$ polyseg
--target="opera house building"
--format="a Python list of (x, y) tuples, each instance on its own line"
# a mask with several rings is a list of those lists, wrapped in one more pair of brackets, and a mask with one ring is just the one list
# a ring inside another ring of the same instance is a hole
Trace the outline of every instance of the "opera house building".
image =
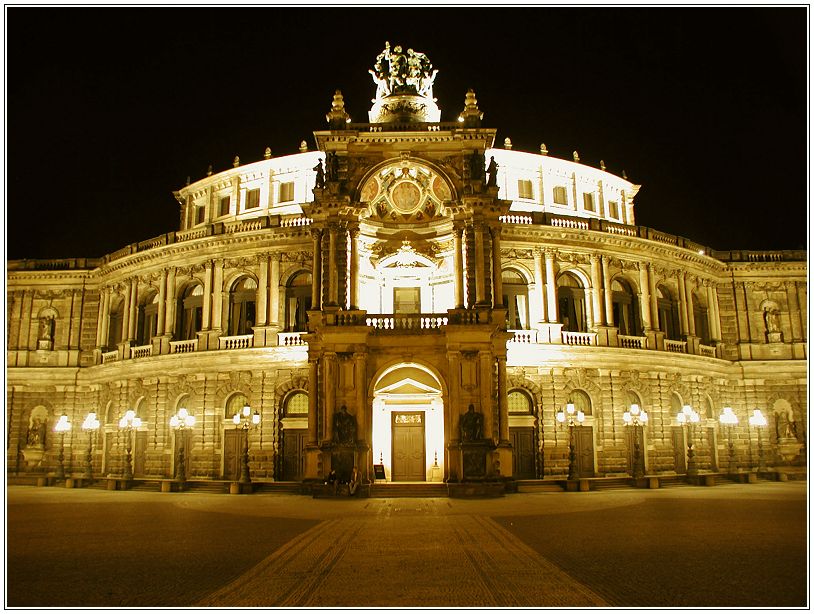
[(437, 72), (424, 54), (387, 45), (371, 70), (375, 95), (366, 122), (352, 120), (339, 90), (325, 105), (327, 123), (292, 155), (262, 155), (196, 179), (174, 192), (180, 217), (179, 227), (101, 257), (7, 262), (7, 483), (243, 493), (278, 489), (317, 494), (328, 481), (357, 481), (363, 496), (408, 484), (444, 496), (501, 494), (529, 488), (595, 489), (610, 483), (654, 487), (689, 481), (789, 479), (805, 475), (807, 407), (807, 253), (803, 251), (720, 251), (665, 231), (636, 225), (635, 200), (639, 186), (622, 176), (581, 163), (577, 152), (563, 160), (541, 151), (519, 152), (486, 125), (474, 91), (460, 93), (461, 106), (444, 122), (432, 92)]

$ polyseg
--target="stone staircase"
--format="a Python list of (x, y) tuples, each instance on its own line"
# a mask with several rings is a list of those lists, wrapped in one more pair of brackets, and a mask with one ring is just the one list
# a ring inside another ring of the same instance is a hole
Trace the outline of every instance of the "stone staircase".
[(305, 487), (299, 482), (254, 482), (253, 494), (306, 494)]
[(632, 478), (628, 477), (619, 477), (617, 478), (600, 478), (590, 479), (591, 490), (603, 491), (604, 490), (620, 490), (633, 488), (634, 486)]
[(659, 482), (659, 488), (685, 487), (690, 486), (686, 480), (686, 476), (682, 475), (675, 475), (673, 476), (658, 476)]
[(517, 492), (520, 493), (563, 492), (563, 487), (558, 481), (546, 480), (517, 480)]
[(414, 497), (418, 498), (449, 497), (447, 485), (443, 483), (419, 482), (392, 482), (390, 483), (379, 483), (371, 484), (370, 489), (370, 497), (375, 498), (399, 498)]

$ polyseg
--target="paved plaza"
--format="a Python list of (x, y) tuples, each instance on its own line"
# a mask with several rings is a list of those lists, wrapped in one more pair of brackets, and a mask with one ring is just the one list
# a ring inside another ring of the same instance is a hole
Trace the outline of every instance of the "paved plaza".
[(61, 607), (257, 607), (569, 607), (805, 607), (808, 603), (807, 483), (803, 482), (761, 482), (756, 484), (572, 493), (547, 492), (511, 495), (497, 499), (323, 499), (281, 494), (232, 495), (89, 490), (12, 486), (6, 488), (6, 606)]

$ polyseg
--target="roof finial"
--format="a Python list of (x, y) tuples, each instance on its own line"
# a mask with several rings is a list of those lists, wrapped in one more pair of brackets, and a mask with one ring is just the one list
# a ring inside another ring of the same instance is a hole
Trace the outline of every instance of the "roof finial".
[(479, 127), (484, 114), (479, 110), (476, 97), (474, 90), (470, 88), (467, 92), (465, 99), (465, 108), (459, 116), (458, 121), (463, 123), (465, 128), (472, 128)]
[(271, 149), (270, 147), (266, 147), (264, 153), (264, 159), (270, 159), (272, 155)]
[(207, 176), (211, 176), (213, 172), (213, 166), (214, 165), (210, 164), (207, 169)]
[(509, 150), (513, 149), (512, 148), (512, 142), (510, 138), (506, 137), (504, 140), (504, 149)]
[(308, 146), (306, 141), (302, 140), (299, 147), (299, 151), (300, 153), (304, 153), (308, 151)]
[(334, 94), (330, 113), (326, 114), (326, 119), (328, 122), (331, 129), (344, 129), (346, 124), (352, 120), (345, 110), (343, 95), (340, 90), (336, 90)]
[(607, 170), (605, 165), (604, 160), (600, 160), (600, 169), (603, 171)]
[(233, 161), (233, 167), (237, 168), (240, 164), (240, 159), (238, 155), (236, 155)]
[(574, 150), (573, 153), (573, 161), (579, 163), (580, 161), (578, 151)]
[(628, 178), (624, 169), (623, 168), (621, 175), (623, 179), (627, 180)]
[(541, 155), (546, 156), (548, 155), (548, 150), (545, 144), (546, 143), (541, 143), (540, 147), (540, 151)]

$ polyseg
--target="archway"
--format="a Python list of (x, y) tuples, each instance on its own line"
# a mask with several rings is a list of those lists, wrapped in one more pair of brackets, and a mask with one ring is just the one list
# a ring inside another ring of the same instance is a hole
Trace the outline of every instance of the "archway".
[(376, 381), (373, 388), (372, 431), (373, 464), (382, 464), (388, 481), (442, 481), (444, 461), (444, 408), (441, 382), (428, 368), (416, 363), (400, 363), (385, 370)]

